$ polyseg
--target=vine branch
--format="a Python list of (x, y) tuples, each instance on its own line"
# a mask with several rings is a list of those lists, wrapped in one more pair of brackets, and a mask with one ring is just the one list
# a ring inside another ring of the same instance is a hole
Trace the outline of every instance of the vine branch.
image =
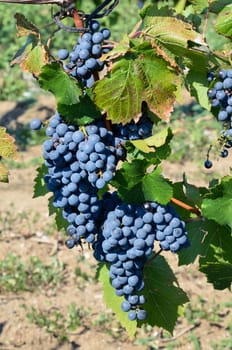
[(201, 211), (197, 208), (195, 208), (181, 201), (180, 200), (173, 197), (171, 198), (171, 202), (195, 214), (200, 217), (201, 215)]

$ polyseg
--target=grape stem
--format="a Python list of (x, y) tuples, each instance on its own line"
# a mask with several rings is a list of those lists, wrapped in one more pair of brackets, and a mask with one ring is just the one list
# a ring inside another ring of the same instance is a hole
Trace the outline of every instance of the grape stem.
[[(75, 26), (77, 28), (83, 29), (84, 28), (83, 19), (79, 14), (77, 10), (75, 9), (73, 9), (72, 12), (72, 14)], [(81, 32), (80, 35), (82, 34)]]
[(171, 198), (171, 202), (195, 214), (200, 217), (201, 215), (201, 211), (197, 208), (195, 208), (177, 199), (173, 197)]

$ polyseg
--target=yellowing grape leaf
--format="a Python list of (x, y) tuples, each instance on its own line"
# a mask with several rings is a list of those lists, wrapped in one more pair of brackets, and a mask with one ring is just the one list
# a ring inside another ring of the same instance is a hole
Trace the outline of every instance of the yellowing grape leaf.
[(17, 52), (15, 56), (11, 62), (11, 66), (16, 65), (14, 64), (19, 64), (23, 70), (28, 71), (36, 76), (38, 76), (41, 72), (42, 67), (48, 63), (49, 61), (49, 57), (46, 48), (42, 45), (40, 41), (34, 40), (34, 38), (30, 37), (29, 37), (25, 45)]
[(17, 153), (15, 142), (13, 137), (6, 133), (6, 129), (4, 127), (0, 127), (0, 157), (5, 158), (16, 159)]
[(192, 24), (186, 22), (181, 19), (174, 16), (172, 12), (169, 8), (165, 7), (158, 9), (157, 5), (152, 5), (145, 8), (145, 9), (141, 14), (143, 18), (144, 30), (144, 34), (164, 44), (167, 44), (171, 46), (178, 46), (188, 48), (190, 42), (194, 43), (198, 45), (205, 45), (204, 40), (200, 33), (194, 30)]
[(38, 37), (40, 36), (39, 29), (22, 14), (20, 13), (16, 13), (15, 15), (17, 31), (17, 35), (20, 36), (25, 36), (34, 35)]
[(29, 54), (22, 63), (21, 66), (23, 69), (32, 73), (37, 76), (39, 75), (43, 66), (48, 63), (49, 60), (47, 52), (45, 48), (41, 43), (33, 48)]

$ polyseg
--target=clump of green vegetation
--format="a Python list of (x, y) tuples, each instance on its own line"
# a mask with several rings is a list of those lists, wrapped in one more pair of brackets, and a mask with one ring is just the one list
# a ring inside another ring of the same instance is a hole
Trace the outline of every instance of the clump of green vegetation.
[[(83, 325), (83, 320), (88, 314), (88, 312), (82, 308), (77, 308), (76, 303), (71, 303), (68, 308), (68, 312), (63, 313), (56, 309), (52, 309), (47, 311), (38, 311), (36, 308), (32, 307), (30, 311), (28, 311), (26, 315), (29, 321), (39, 327), (45, 329), (46, 332), (50, 334), (54, 337), (57, 338), (59, 343), (62, 343), (68, 340), (71, 333), (77, 330), (77, 328)], [(25, 305), (22, 306), (26, 309)]]
[(56, 287), (61, 284), (64, 280), (64, 275), (65, 265), (61, 262), (54, 258), (50, 265), (46, 265), (37, 257), (30, 257), (29, 264), (21, 260), (20, 257), (14, 254), (9, 254), (4, 260), (0, 261), (0, 292), (6, 292), (32, 291), (38, 288), (52, 288)]

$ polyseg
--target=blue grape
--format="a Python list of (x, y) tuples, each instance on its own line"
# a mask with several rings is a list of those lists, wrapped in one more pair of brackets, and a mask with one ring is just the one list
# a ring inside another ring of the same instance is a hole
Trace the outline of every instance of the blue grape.
[(212, 160), (207, 159), (204, 163), (205, 168), (208, 169), (212, 168), (213, 164), (211, 161)]
[(220, 121), (224, 121), (228, 118), (228, 114), (225, 110), (221, 110), (218, 115), (218, 120)]
[(68, 50), (64, 49), (60, 49), (57, 54), (58, 58), (62, 60), (66, 60), (69, 56), (69, 54)]
[(87, 68), (93, 71), (97, 68), (97, 62), (95, 58), (88, 58), (90, 59), (86, 60), (85, 65)]
[(147, 316), (147, 314), (145, 310), (138, 310), (137, 315), (137, 319), (141, 321), (145, 320)]
[(102, 34), (104, 39), (105, 39), (105, 40), (110, 38), (111, 34), (110, 30), (107, 28), (103, 28), (101, 31)]
[(220, 71), (218, 73), (218, 78), (222, 80), (224, 80), (227, 76), (227, 71), (224, 69), (220, 69)]
[(132, 310), (133, 311), (129, 311), (128, 316), (129, 320), (133, 321), (136, 320), (137, 316), (136, 311)]
[(100, 27), (100, 23), (98, 21), (94, 20), (93, 19), (90, 23), (90, 29), (94, 32), (96, 32)]
[(104, 38), (103, 34), (100, 32), (95, 32), (92, 36), (92, 42), (95, 44), (99, 44), (103, 42)]
[(42, 125), (42, 121), (40, 119), (36, 118), (34, 119), (30, 122), (30, 127), (31, 129), (36, 131), (41, 129)]
[(223, 82), (223, 88), (226, 89), (232, 89), (232, 78), (226, 78)]

